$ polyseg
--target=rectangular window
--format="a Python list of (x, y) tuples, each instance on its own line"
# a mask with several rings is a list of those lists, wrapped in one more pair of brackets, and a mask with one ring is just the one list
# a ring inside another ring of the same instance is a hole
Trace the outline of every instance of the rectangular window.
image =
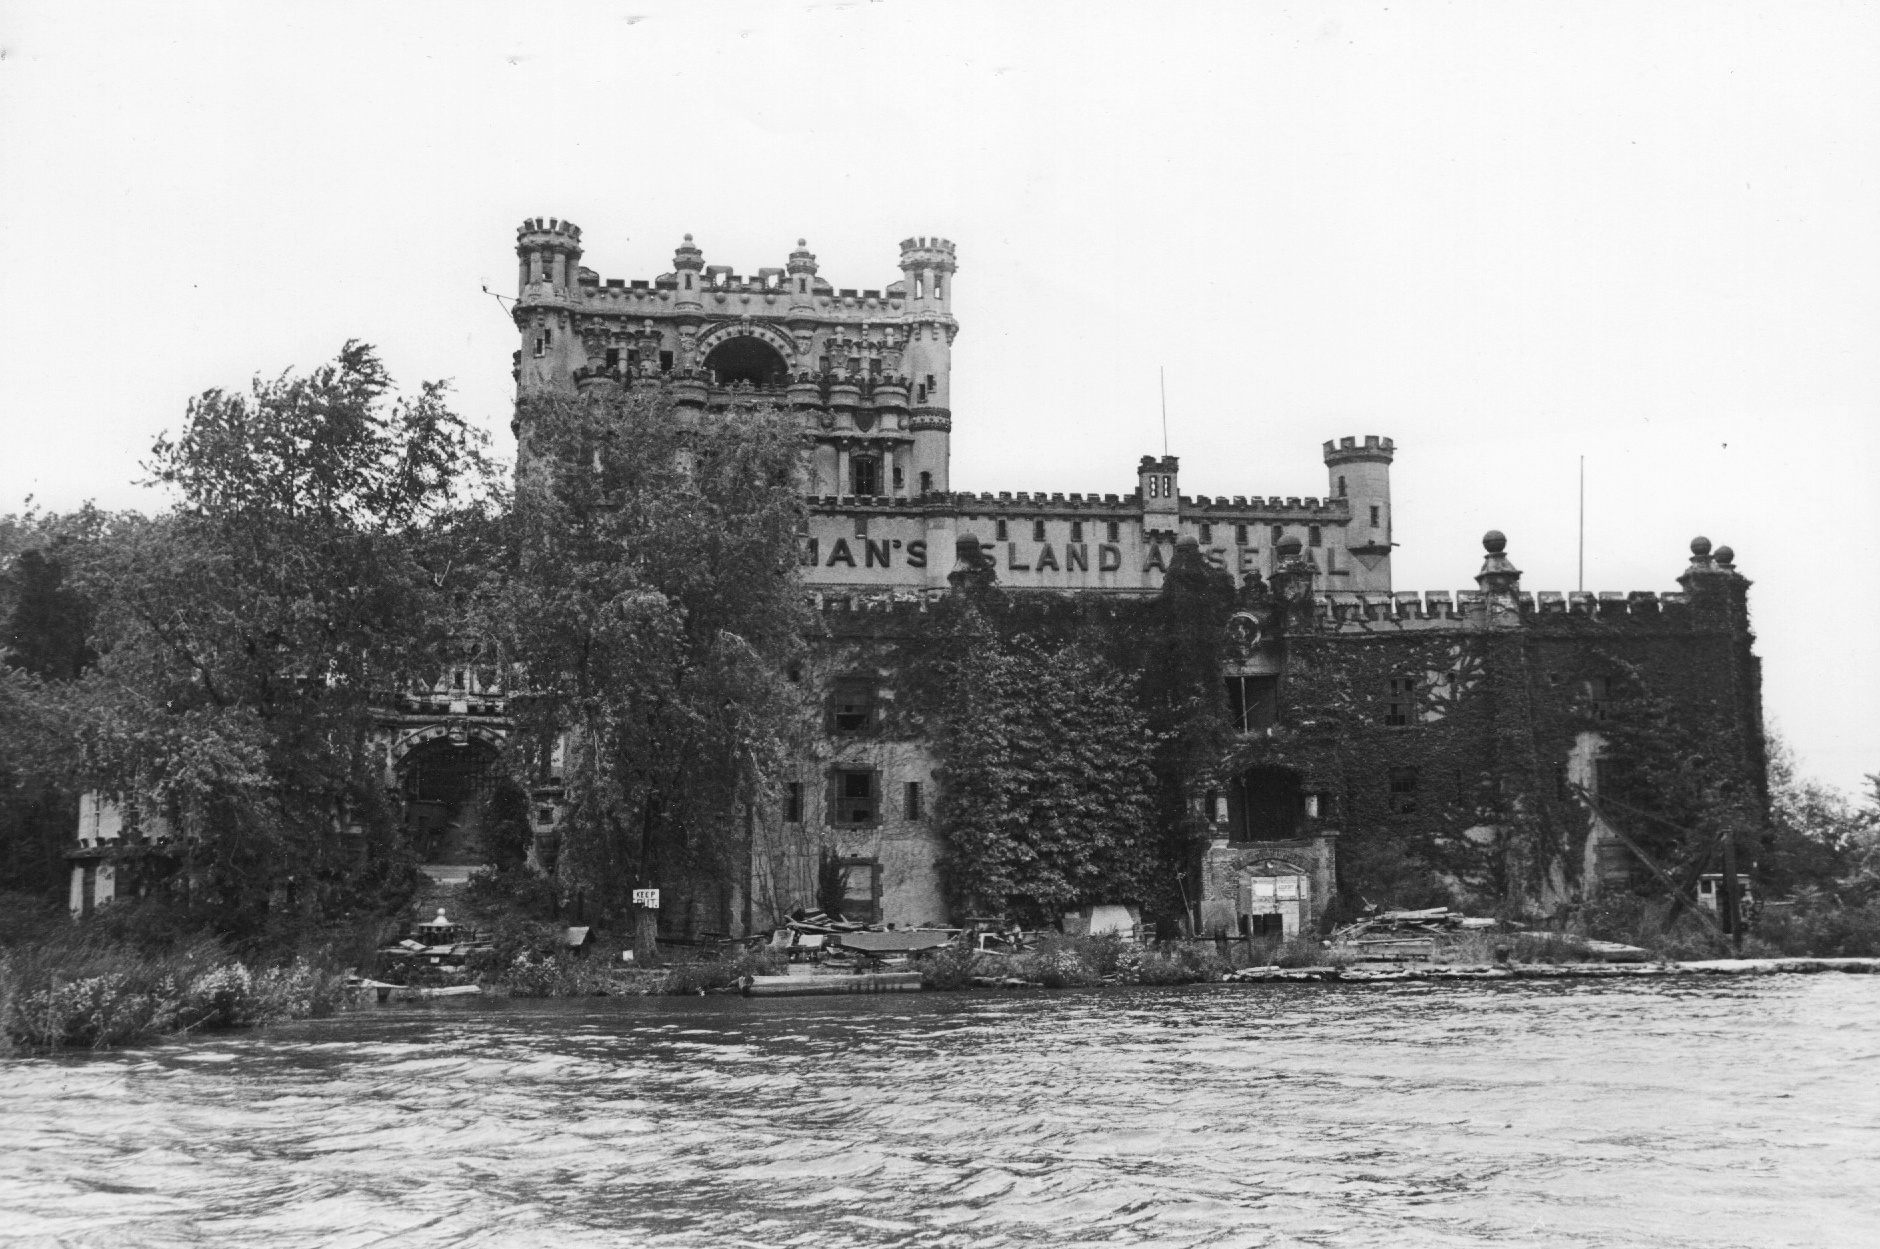
[(850, 678), (837, 681), (834, 695), (832, 719), (835, 731), (839, 733), (858, 733), (866, 731), (872, 726), (875, 695), (874, 682), (865, 679)]
[(1212, 528), (1210, 523), (1202, 523), (1199, 527), (1199, 543), (1204, 546), (1212, 544)]
[(532, 353), (535, 358), (540, 358), (544, 356), (548, 340), (547, 334), (543, 333), (536, 336), (534, 340)]
[(1042, 543), (1046, 541), (1046, 523), (1042, 520), (1035, 520), (1033, 524), (1033, 532), (1032, 541)]
[(877, 822), (876, 775), (872, 770), (850, 769), (839, 769), (832, 774), (831, 823), (840, 826), (872, 825)]
[(1379, 505), (1371, 505), (1369, 511), (1369, 519), (1370, 527), (1375, 529), (1380, 527), (1380, 520), (1381, 510)]
[(996, 536), (996, 541), (1004, 541), (1008, 540), (1008, 528), (1006, 519), (1001, 518), (996, 520), (995, 524)]
[(799, 278), (798, 283), (798, 293), (807, 293), (807, 282), (805, 278)]
[(1119, 522), (1113, 521), (1109, 521), (1106, 528), (1107, 541), (1113, 544), (1119, 542)]
[(607, 370), (614, 371), (620, 366), (620, 349), (616, 347), (606, 348), (604, 364)]
[(931, 374), (925, 376), (925, 390), (930, 393), (936, 390), (935, 376)]
[(922, 783), (917, 781), (909, 781), (904, 784), (904, 818), (909, 821), (919, 821), (924, 818), (923, 807)]
[(1083, 527), (1081, 521), (1072, 521), (1070, 529), (1070, 540), (1073, 542), (1083, 542)]
[(1321, 528), (1315, 525), (1308, 528), (1308, 546), (1316, 548), (1321, 546)]
[(1284, 530), (1282, 526), (1274, 525), (1271, 529), (1271, 541), (1276, 547), (1284, 537)]
[(1604, 720), (1608, 718), (1612, 694), (1612, 680), (1607, 677), (1593, 677), (1583, 683), (1588, 715), (1595, 720)]
[(1237, 545), (1244, 546), (1248, 545), (1248, 526), (1244, 524), (1237, 524), (1235, 527), (1235, 538)]
[(942, 283), (942, 279), (940, 275), (936, 274), (933, 278), (932, 289), (933, 297), (937, 299), (942, 297), (943, 293)]
[(880, 921), (880, 865), (877, 860), (857, 858), (839, 860), (843, 878), (843, 893), (841, 908), (843, 918), (852, 922), (876, 923)]
[(1416, 721), (1419, 680), (1415, 677), (1391, 678), (1389, 685), (1389, 696), (1385, 710), (1384, 723), (1388, 726), (1408, 726)]
[(922, 495), (930, 493), (932, 489), (932, 473), (929, 471), (922, 471), (919, 476), (920, 491)]
[(783, 798), (783, 822), (794, 824), (803, 822), (803, 788), (801, 782), (786, 782)]
[(1412, 814), (1417, 808), (1418, 770), (1414, 767), (1398, 767), (1389, 770), (1389, 808), (1392, 814)]
[(874, 496), (880, 494), (880, 461), (871, 457), (856, 457), (851, 460), (852, 493), (857, 496)]
[(670, 373), (674, 365), (674, 353), (668, 350), (661, 350), (658, 355), (660, 371), (664, 373)]
[(1237, 732), (1260, 732), (1272, 727), (1277, 721), (1277, 676), (1235, 676), (1226, 678), (1230, 728)]
[(892, 480), (893, 488), (897, 491), (903, 490), (904, 484), (904, 472), (901, 466), (897, 464), (893, 467), (892, 474)]
[(1338, 497), (1343, 498), (1347, 497), (1346, 478), (1342, 475), (1337, 478), (1337, 491)]

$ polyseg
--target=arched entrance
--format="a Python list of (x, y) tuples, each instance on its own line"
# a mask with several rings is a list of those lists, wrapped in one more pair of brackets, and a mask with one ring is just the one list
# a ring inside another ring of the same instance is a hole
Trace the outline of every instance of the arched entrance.
[(477, 822), (481, 799), (499, 780), (498, 751), (493, 745), (474, 736), (458, 742), (442, 736), (413, 747), (398, 764), (398, 774), (405, 807), (405, 830), (421, 862), (430, 864), (479, 866), (485, 857)]
[(770, 344), (759, 338), (751, 336), (739, 336), (728, 339), (714, 347), (705, 358), (704, 364), (716, 384), (722, 386), (747, 383), (760, 387), (780, 387), (787, 382), (787, 365), (782, 355)]
[(1301, 775), (1292, 769), (1268, 766), (1248, 769), (1230, 789), (1230, 827), (1235, 828), (1237, 840), (1254, 841), (1287, 840), (1298, 836), (1307, 806)]

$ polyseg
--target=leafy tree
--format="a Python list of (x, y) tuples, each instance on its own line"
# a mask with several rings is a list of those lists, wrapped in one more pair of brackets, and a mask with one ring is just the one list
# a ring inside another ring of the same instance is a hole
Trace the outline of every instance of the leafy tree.
[[(770, 407), (744, 407), (701, 421), (683, 419), (663, 392), (636, 389), (621, 396), (541, 394), (520, 410), (523, 446), (511, 527), (512, 573), (489, 598), (492, 624), (527, 673), (527, 692), (511, 701), (514, 714), (537, 750), (539, 775), (550, 743), (565, 735), (567, 808), (558, 870), (564, 890), (616, 907), (637, 887), (701, 894), (743, 873), (745, 815), (773, 791), (804, 709), (784, 674), (800, 650), (807, 621), (795, 569), (796, 536), (804, 520), (797, 482), (801, 439), (794, 419)], [(651, 917), (642, 917), (641, 952), (651, 954)]]
[(415, 398), (393, 399), (391, 380), (371, 347), (349, 342), (336, 359), (306, 375), (255, 380), (246, 394), (212, 389), (190, 402), (180, 433), (157, 440), (147, 469), (178, 496), (175, 509), (158, 517), (115, 517), (73, 575), (75, 588), (95, 606), (99, 663), (63, 691), (34, 691), (36, 715), (69, 731), (61, 766), (67, 781), (123, 803), (132, 829), (173, 835), (191, 899), (234, 928), (255, 923), (276, 896), (290, 896), (298, 907), (329, 910), (357, 904), (373, 887), (397, 883), (399, 851), (384, 794), (383, 757), (371, 747), (374, 699), (430, 671), (451, 628), (452, 574), (434, 558), (455, 546), (448, 532), (486, 512), (491, 488), (481, 437), (448, 408), (443, 383), (426, 384)]

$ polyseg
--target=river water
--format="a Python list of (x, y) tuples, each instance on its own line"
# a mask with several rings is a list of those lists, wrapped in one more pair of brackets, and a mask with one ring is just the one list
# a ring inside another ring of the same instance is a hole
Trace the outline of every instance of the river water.
[(555, 1002), (456, 1001), (377, 1007), (335, 1019), (109, 1054), (14, 1061), (0, 1067), (0, 1242), (52, 1246), (398, 1246), (818, 1246), (1775, 1246), (1880, 1245), (1880, 977), (1829, 974), (1750, 979), (1383, 986), (1274, 985), (830, 999), (601, 999)]

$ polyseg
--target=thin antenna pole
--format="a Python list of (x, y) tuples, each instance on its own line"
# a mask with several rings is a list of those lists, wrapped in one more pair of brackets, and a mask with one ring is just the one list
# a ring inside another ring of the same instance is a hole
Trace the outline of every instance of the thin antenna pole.
[(1162, 428), (1164, 443), (1164, 458), (1169, 455), (1166, 396), (1165, 375), (1165, 366), (1158, 366), (1159, 384), (1161, 399), (1161, 406)]
[(1585, 517), (1585, 458), (1583, 454), (1579, 458), (1579, 524), (1578, 547), (1578, 590), (1584, 592)]

